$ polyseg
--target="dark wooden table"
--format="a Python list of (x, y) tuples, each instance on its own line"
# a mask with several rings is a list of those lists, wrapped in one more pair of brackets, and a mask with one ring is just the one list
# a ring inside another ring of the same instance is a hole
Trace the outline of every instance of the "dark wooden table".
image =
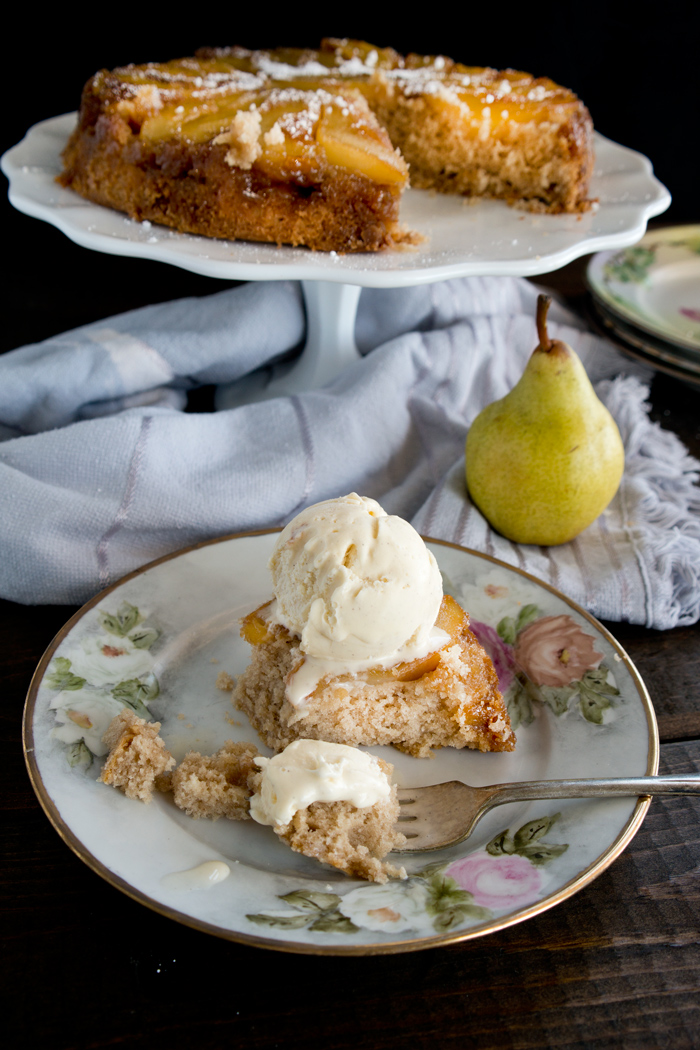
[[(238, 945), (197, 932), (153, 913), (104, 882), (69, 851), (45, 818), (26, 775), (20, 737), (22, 707), (32, 673), (48, 643), (74, 610), (67, 607), (27, 607), (0, 600), (0, 665), (3, 674), (1, 794), (3, 811), (3, 1031), (11, 1046), (76, 1048), (99, 1047), (327, 1047), (331, 1050), (410, 1047), (547, 1048), (700, 1048), (700, 798), (656, 800), (634, 842), (597, 880), (561, 905), (533, 919), (484, 938), (444, 948), (396, 956), (345, 958), (296, 956)], [(18, 256), (10, 276), (2, 350), (150, 301), (221, 290), (222, 284), (148, 262), (99, 256), (72, 245), (58, 232), (19, 215), (14, 221), (31, 226), (32, 252)], [(625, 624), (609, 624), (645, 679), (657, 714), (661, 738), (661, 771), (700, 771), (700, 625), (659, 632)], [(700, 456), (700, 392), (658, 375), (652, 386), (653, 417), (678, 433), (694, 454)], [(545, 280), (581, 306), (583, 263), (576, 263)]]

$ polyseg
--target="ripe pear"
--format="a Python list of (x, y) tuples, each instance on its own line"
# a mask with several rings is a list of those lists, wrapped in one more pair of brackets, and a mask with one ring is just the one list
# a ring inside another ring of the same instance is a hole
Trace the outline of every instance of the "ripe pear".
[(494, 528), (508, 539), (525, 544), (556, 545), (570, 541), (593, 522), (608, 505), (619, 487), (624, 467), (624, 450), (619, 431), (607, 408), (598, 399), (578, 355), (566, 343), (548, 338), (546, 319), (551, 298), (540, 294), (537, 307), (537, 328), (539, 341), (518, 383), (505, 397), (487, 406), (476, 418), (469, 431), (466, 444), (466, 480), (472, 500)]

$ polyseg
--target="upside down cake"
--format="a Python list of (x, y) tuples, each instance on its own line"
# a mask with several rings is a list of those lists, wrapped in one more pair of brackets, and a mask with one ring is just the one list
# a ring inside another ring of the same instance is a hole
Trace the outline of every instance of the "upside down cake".
[(317, 50), (285, 49), (250, 51), (240, 47), (200, 50), (194, 58), (100, 71), (84, 87), (78, 122), (63, 154), (64, 169), (58, 180), (94, 202), (189, 233), (349, 252), (395, 247), (421, 239), (399, 222), (400, 198), (409, 181), (414, 188), (501, 199), (534, 211), (556, 213), (586, 210), (593, 163), (592, 124), (586, 108), (573, 93), (550, 80), (515, 71), (468, 67), (441, 56), (402, 55), (361, 42), (329, 39)]

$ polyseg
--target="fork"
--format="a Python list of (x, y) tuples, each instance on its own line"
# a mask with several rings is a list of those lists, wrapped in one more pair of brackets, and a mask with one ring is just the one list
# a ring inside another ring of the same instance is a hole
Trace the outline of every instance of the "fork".
[(549, 799), (692, 794), (700, 794), (700, 773), (677, 776), (645, 776), (630, 778), (575, 779), (512, 783), (476, 787), (457, 781), (416, 788), (400, 788), (397, 793), (400, 804), (399, 829), (405, 834), (407, 845), (394, 851), (404, 853), (437, 850), (458, 844), (469, 837), (480, 819), (493, 807), (507, 803)]

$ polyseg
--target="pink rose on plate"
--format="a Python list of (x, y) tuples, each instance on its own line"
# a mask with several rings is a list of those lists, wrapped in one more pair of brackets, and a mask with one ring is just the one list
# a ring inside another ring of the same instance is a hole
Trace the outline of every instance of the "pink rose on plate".
[(515, 671), (513, 647), (502, 640), (495, 629), (482, 622), (470, 620), (470, 628), (491, 659), (497, 674), (500, 692), (504, 694), (513, 682)]
[(540, 898), (542, 879), (540, 872), (524, 857), (513, 855), (493, 857), (484, 852), (478, 852), (455, 862), (447, 868), (446, 873), (463, 889), (472, 894), (475, 903), (488, 908), (509, 908), (522, 906), (534, 902)]
[(518, 637), (515, 652), (515, 661), (528, 678), (537, 685), (560, 687), (581, 679), (586, 671), (598, 668), (603, 655), (595, 650), (593, 637), (585, 633), (579, 625), (567, 614), (540, 618), (521, 632)]

